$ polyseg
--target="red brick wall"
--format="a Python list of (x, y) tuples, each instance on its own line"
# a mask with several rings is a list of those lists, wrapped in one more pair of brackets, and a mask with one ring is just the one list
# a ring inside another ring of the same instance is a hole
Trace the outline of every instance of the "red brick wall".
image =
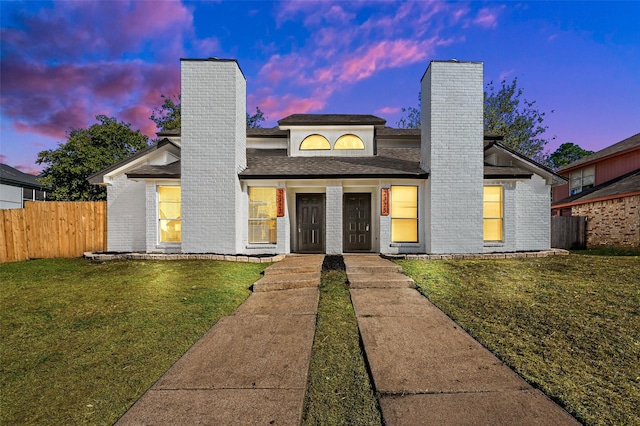
[(588, 216), (587, 229), (587, 248), (596, 248), (610, 247), (617, 248), (640, 248), (640, 195), (573, 206), (572, 211), (572, 216)]

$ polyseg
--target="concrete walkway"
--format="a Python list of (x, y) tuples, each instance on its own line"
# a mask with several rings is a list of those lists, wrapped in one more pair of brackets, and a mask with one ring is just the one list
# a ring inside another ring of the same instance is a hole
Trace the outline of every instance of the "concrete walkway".
[(413, 288), (413, 283), (401, 273), (401, 268), (392, 262), (373, 255), (345, 255), (344, 259), (351, 287), (351, 295), (370, 368), (386, 425), (416, 425), (420, 424), (451, 425), (580, 425), (573, 417), (539, 391), (534, 389), (475, 340)]
[[(313, 256), (290, 256), (266, 269), (264, 278), (255, 285), (254, 292), (233, 315), (221, 319), (179, 360), (169, 369), (116, 424), (120, 425), (178, 425), (195, 424), (218, 425), (297, 425), (301, 422), (310, 356), (314, 336), (319, 293), (318, 288), (323, 255)], [(274, 288), (282, 291), (265, 292)]]

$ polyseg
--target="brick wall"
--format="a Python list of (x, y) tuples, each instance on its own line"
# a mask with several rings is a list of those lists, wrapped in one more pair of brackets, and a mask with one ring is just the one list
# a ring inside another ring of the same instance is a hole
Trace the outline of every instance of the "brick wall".
[(335, 184), (329, 183), (326, 188), (326, 228), (325, 232), (326, 240), (326, 254), (341, 254), (343, 250), (343, 189), (340, 183)]
[(530, 180), (516, 182), (516, 197), (517, 201), (516, 212), (516, 251), (527, 251), (550, 250), (550, 188), (542, 178), (534, 174)]
[(123, 174), (115, 179), (107, 189), (107, 230), (108, 234), (107, 245), (107, 250), (120, 252), (127, 251), (146, 251), (145, 218), (146, 214), (145, 193), (145, 183), (130, 180)]
[(422, 141), (421, 166), (430, 173), (427, 191), (430, 195), (429, 212), (426, 216), (426, 233), (430, 235), (429, 245), (425, 248), (428, 253), (482, 253), (483, 249), (483, 78), (483, 63), (442, 62), (432, 61), (422, 80)]
[(236, 62), (220, 60), (181, 60), (182, 111), (182, 193), (183, 215), (182, 251), (186, 253), (206, 253), (235, 254), (243, 251), (243, 232), (246, 228), (246, 210), (243, 195), (237, 173), (246, 167), (246, 82)]
[(634, 196), (573, 206), (572, 211), (572, 216), (584, 216), (588, 218), (587, 225), (587, 248), (611, 247), (616, 248), (640, 248), (640, 196)]

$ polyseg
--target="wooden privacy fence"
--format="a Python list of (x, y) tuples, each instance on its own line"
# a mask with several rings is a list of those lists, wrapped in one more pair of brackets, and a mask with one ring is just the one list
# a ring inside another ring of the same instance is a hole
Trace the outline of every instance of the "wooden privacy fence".
[(8, 209), (0, 210), (0, 263), (39, 258), (79, 257), (86, 251), (106, 251), (107, 242), (106, 202), (27, 202), (24, 209)]
[(587, 237), (586, 229), (587, 223), (587, 218), (580, 216), (551, 216), (551, 247), (565, 249), (586, 249)]

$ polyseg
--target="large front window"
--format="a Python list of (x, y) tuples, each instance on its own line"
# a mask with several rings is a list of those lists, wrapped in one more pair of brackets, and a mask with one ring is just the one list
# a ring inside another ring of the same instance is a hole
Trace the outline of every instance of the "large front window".
[(484, 186), (484, 214), (483, 229), (485, 241), (502, 241), (503, 237), (503, 205), (502, 186)]
[(276, 188), (270, 187), (249, 187), (249, 243), (277, 243), (276, 194)]
[(158, 186), (158, 207), (159, 229), (159, 239), (161, 243), (181, 243), (181, 186)]
[(418, 186), (391, 186), (391, 236), (392, 242), (418, 242)]

